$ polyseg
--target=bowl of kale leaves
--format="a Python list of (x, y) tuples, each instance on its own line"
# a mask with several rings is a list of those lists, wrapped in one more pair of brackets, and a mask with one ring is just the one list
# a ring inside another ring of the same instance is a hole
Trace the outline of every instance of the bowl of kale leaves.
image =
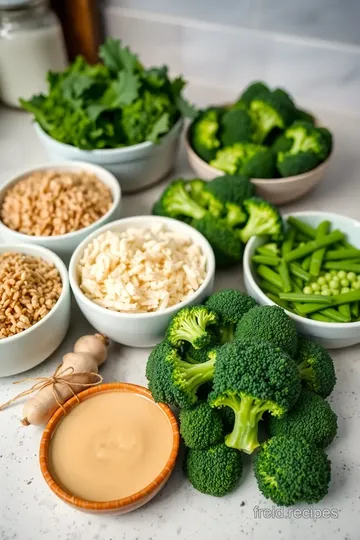
[(50, 158), (57, 161), (68, 160), (78, 160), (90, 162), (105, 167), (118, 178), (124, 192), (135, 191), (150, 185), (164, 177), (173, 166), (183, 124), (183, 117), (193, 111), (181, 95), (186, 82), (180, 77), (170, 79), (166, 65), (159, 68), (144, 68), (135, 54), (118, 41), (110, 38), (100, 47), (99, 54), (102, 62), (91, 66), (82, 57), (78, 57), (67, 69), (60, 73), (48, 72), (48, 93), (34, 96), (29, 100), (21, 100), (21, 106), (33, 115), (35, 122), (35, 129)]
[(211, 180), (221, 174), (244, 175), (252, 179), (258, 194), (274, 204), (284, 204), (299, 198), (315, 187), (324, 177), (333, 148), (333, 137), (328, 129), (319, 125), (318, 121), (312, 115), (296, 106), (292, 97), (284, 90), (280, 88), (272, 90), (264, 82), (254, 82), (245, 89), (237, 101), (229, 105), (209, 107), (199, 112), (187, 130), (186, 139), (188, 157), (191, 166), (200, 177)]

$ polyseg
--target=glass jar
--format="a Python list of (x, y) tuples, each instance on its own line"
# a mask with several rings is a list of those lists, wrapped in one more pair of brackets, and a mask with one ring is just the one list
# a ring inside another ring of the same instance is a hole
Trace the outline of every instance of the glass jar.
[(32, 96), (46, 91), (46, 75), (48, 71), (61, 71), (67, 66), (67, 60), (61, 26), (56, 16), (50, 9), (46, 0), (0, 0), (0, 98), (6, 104), (15, 107), (19, 107), (19, 98), (28, 99)]

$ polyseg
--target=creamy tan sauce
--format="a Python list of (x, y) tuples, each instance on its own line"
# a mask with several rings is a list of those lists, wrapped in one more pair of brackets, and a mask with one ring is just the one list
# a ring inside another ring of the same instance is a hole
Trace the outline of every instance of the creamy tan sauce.
[(59, 424), (53, 435), (50, 446), (50, 470), (56, 480), (68, 493), (89, 501), (108, 501), (132, 495), (150, 484), (163, 469), (171, 453), (173, 440), (171, 425), (165, 413), (149, 399), (140, 395), (124, 391), (112, 391), (93, 395), (74, 408)]

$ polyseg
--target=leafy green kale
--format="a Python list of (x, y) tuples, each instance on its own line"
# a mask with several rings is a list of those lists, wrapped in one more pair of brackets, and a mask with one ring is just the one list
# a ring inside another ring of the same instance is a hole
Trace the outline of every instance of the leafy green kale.
[(90, 65), (80, 56), (66, 69), (60, 73), (47, 73), (48, 89), (47, 94), (35, 96), (28, 100), (20, 99), (21, 106), (32, 114), (35, 120), (45, 132), (58, 141), (87, 150), (126, 146), (148, 141), (158, 143), (163, 135), (169, 132), (180, 117), (187, 115), (194, 118), (196, 111), (181, 95), (186, 82), (180, 77), (171, 80), (166, 66), (155, 68), (145, 69), (134, 54), (127, 47), (123, 47), (120, 41), (109, 38), (104, 45), (100, 47), (99, 55), (104, 64)]

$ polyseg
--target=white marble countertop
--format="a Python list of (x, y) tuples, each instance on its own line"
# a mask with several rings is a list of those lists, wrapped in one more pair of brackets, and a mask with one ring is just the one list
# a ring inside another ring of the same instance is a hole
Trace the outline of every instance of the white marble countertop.
[[(305, 537), (317, 540), (358, 540), (360, 536), (360, 456), (358, 444), (360, 434), (358, 393), (360, 389), (360, 346), (334, 351), (338, 383), (330, 400), (339, 418), (339, 431), (337, 437), (328, 450), (332, 463), (332, 481), (329, 495), (320, 503), (311, 507), (318, 517), (292, 516), (280, 509), (275, 517), (272, 503), (264, 499), (258, 490), (252, 472), (249, 458), (245, 460), (244, 474), (239, 487), (230, 495), (219, 499), (203, 495), (193, 489), (182, 473), (180, 458), (169, 482), (157, 497), (142, 509), (123, 516), (94, 516), (81, 513), (69, 508), (50, 492), (41, 475), (38, 463), (38, 452), (41, 429), (34, 427), (23, 428), (19, 423), (22, 407), (20, 403), (0, 413), (0, 540), (42, 540), (171, 540), (177, 538), (181, 540), (233, 540), (243, 538), (258, 540), (301, 540)], [(360, 137), (359, 119), (319, 110), (319, 115), (335, 133), (336, 142), (334, 159), (327, 178), (314, 192), (295, 204), (286, 206), (286, 211), (318, 209), (337, 212), (360, 219), (360, 154), (358, 148)], [(6, 180), (14, 171), (45, 162), (47, 158), (31, 127), (29, 117), (23, 113), (0, 109), (0, 183)], [(133, 349), (116, 345), (112, 347), (102, 373), (106, 382), (117, 380), (145, 384), (144, 371), (149, 350)], [(51, 374), (78, 337), (92, 330), (78, 311), (74, 309), (70, 331), (61, 348), (47, 362), (25, 374), (33, 377)], [(152, 203), (164, 185), (159, 185), (140, 194), (126, 197), (124, 215), (137, 215), (150, 213)], [(231, 286), (243, 288), (241, 267), (217, 274), (216, 289)], [(0, 379), (0, 403), (4, 402), (27, 386), (13, 387), (11, 383), (22, 376)], [(182, 153), (173, 174), (191, 176), (192, 174)], [(309, 509), (307, 505), (299, 505), (299, 510)], [(331, 509), (335, 517), (329, 518)], [(270, 512), (263, 516), (265, 508)]]

